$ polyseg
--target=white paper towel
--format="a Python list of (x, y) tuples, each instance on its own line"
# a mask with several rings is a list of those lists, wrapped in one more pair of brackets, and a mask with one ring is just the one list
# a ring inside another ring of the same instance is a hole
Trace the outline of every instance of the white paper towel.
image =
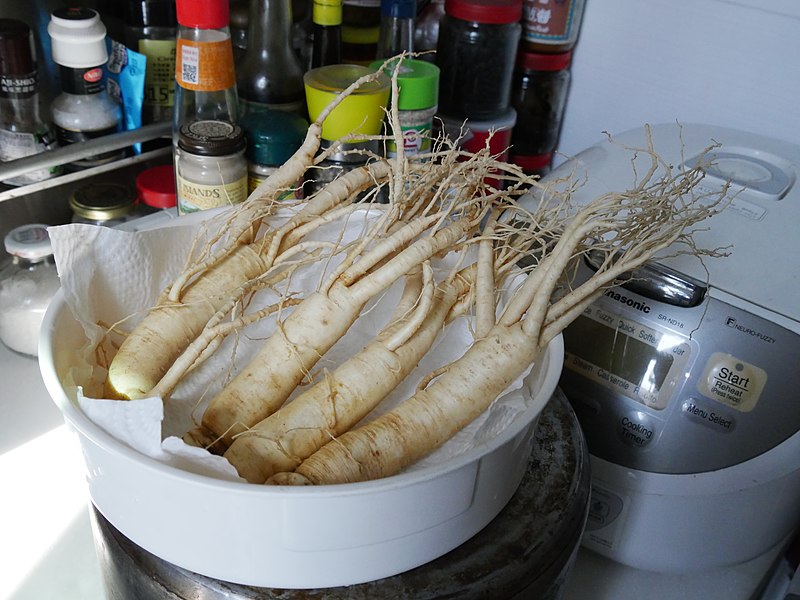
[[(71, 380), (87, 392), (79, 395), (80, 407), (94, 423), (141, 453), (177, 468), (224, 479), (240, 479), (225, 459), (185, 444), (179, 437), (199, 421), (206, 404), (232, 375), (231, 365), (242, 366), (258, 349), (261, 340), (274, 329), (274, 319), (265, 319), (223, 343), (216, 355), (180, 384), (165, 404), (158, 397), (128, 402), (97, 398), (106, 371), (95, 362), (95, 347), (109, 324), (122, 323), (122, 329), (130, 330), (171, 280), (181, 271), (192, 244), (209, 220), (223, 218), (224, 210), (183, 217), (155, 230), (130, 232), (88, 225), (68, 225), (49, 228), (66, 302), (85, 329), (90, 343), (84, 349), (76, 349)], [(491, 410), (414, 468), (437, 464), (493, 437), (525, 409), (531, 397), (521, 378)], [(398, 299), (403, 285), (401, 280), (369, 304), (355, 325), (319, 362), (313, 373), (335, 366), (360, 349), (384, 326)], [(412, 394), (420, 378), (459, 357), (473, 341), (467, 319), (461, 319), (448, 326), (419, 366), (368, 419), (381, 414)], [(351, 215), (342, 235), (343, 223), (333, 223), (318, 230), (313, 237), (345, 244), (360, 237), (377, 212), (374, 208)], [(314, 290), (336, 264), (336, 260), (321, 260), (294, 273), (287, 285), (292, 291), (305, 293)], [(257, 296), (259, 304), (275, 300), (276, 291), (263, 291)], [(439, 262), (437, 272), (443, 273), (455, 263), (452, 255)], [(276, 215), (274, 224), (282, 222), (288, 215)]]

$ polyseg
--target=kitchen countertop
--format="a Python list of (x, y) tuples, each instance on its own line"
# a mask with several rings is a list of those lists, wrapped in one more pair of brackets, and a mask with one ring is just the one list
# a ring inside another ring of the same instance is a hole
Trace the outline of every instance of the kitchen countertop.
[[(0, 600), (41, 600), (45, 598), (64, 600), (102, 600), (104, 596), (101, 571), (95, 554), (88, 509), (88, 495), (77, 438), (63, 423), (60, 413), (49, 397), (40, 374), (37, 360), (16, 354), (0, 345), (0, 393), (6, 417), (0, 423), (0, 477), (5, 491), (0, 519), (4, 542), (0, 547), (0, 560), (5, 575), (0, 580)], [(739, 567), (686, 575), (657, 574), (624, 567), (586, 550), (580, 550), (562, 600), (622, 600), (646, 598), (653, 600), (757, 600), (756, 590), (780, 551), (775, 551)]]

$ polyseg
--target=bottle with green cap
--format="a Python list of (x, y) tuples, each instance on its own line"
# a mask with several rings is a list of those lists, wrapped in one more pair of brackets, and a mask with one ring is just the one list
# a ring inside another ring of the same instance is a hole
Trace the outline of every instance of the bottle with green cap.
[[(252, 193), (260, 184), (290, 158), (303, 142), (309, 125), (305, 119), (295, 114), (271, 108), (262, 108), (257, 111), (249, 111), (242, 117), (241, 124), (245, 131), (247, 143), (246, 155), (248, 170), (248, 195)], [(280, 199), (303, 198), (302, 181), (298, 181), (297, 185), (281, 194)]]
[[(391, 78), (395, 68), (399, 69), (397, 78), (399, 91), (397, 102), (402, 135), (404, 142), (403, 151), (406, 156), (426, 152), (431, 146), (432, 121), (437, 110), (439, 83), (439, 68), (434, 64), (416, 59), (402, 59), (398, 66), (398, 59), (388, 62), (383, 71)], [(387, 146), (387, 157), (397, 156), (397, 147), (392, 141)], [(377, 71), (384, 61), (375, 61), (370, 66)]]

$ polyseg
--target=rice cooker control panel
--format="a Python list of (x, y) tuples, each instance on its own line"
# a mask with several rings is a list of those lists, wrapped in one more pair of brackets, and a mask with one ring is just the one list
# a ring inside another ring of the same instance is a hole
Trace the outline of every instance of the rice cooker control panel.
[[(572, 402), (583, 427), (591, 453), (608, 461), (640, 470), (665, 473), (694, 473), (732, 466), (767, 451), (800, 429), (799, 376), (795, 357), (800, 356), (800, 335), (769, 320), (709, 295), (706, 285), (658, 265), (651, 265), (625, 286), (609, 289), (564, 331), (565, 363), (560, 386)], [(592, 267), (584, 263), (577, 277), (588, 277)]]

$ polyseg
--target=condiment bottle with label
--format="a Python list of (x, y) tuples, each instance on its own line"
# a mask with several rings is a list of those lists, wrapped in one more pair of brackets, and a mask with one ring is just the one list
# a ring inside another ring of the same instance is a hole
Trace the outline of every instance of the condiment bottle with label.
[(173, 120), (174, 139), (176, 143), (179, 131), (186, 122), (207, 120), (220, 120), (234, 123), (238, 121), (238, 98), (232, 46), (229, 28), (229, 0), (177, 0), (176, 4), (179, 27), (176, 47), (175, 90), (175, 101)]
[[(0, 161), (9, 161), (39, 153), (56, 147), (55, 137), (49, 125), (40, 118), (38, 98), (38, 76), (32, 32), (26, 23), (13, 19), (0, 19)], [(50, 178), (61, 172), (57, 166), (27, 173), (2, 182), (9, 185), (25, 185)]]
[(251, 104), (256, 108), (267, 107), (292, 112), (302, 116), (306, 114), (302, 66), (291, 45), (291, 29), (292, 19), (291, 0), (249, 0), (249, 23), (246, 50), (242, 60), (236, 67), (238, 94), (243, 115)]
[(144, 55), (147, 61), (145, 79), (145, 85), (142, 109), (142, 124), (171, 120), (174, 101), (175, 75), (175, 60), (177, 29), (176, 5), (174, 0), (126, 0), (124, 7), (124, 24), (125, 42), (128, 47)]
[(564, 53), (573, 49), (578, 39), (585, 6), (585, 0), (524, 0), (522, 23), (523, 31), (522, 35), (523, 49), (529, 52), (538, 53)]
[(247, 162), (245, 156), (246, 139), (243, 129), (239, 126), (226, 121), (212, 120), (187, 122), (181, 127), (175, 152), (175, 166), (178, 213), (183, 214), (241, 203), (247, 198)]
[[(121, 123), (121, 107), (106, 92), (104, 67), (108, 59), (105, 39), (106, 29), (97, 12), (87, 8), (63, 8), (53, 11), (48, 28), (54, 62), (60, 66), (60, 76), (62, 92), (51, 104), (52, 115), (59, 144), (64, 146), (85, 141), (110, 134), (119, 130)], [(73, 169), (83, 169), (107, 163), (121, 157), (125, 152), (116, 150), (70, 163), (69, 167)]]
[(38, 356), (38, 343), (41, 326), (45, 312), (60, 285), (46, 224), (29, 224), (12, 229), (6, 236), (4, 241), (6, 250), (12, 257), (12, 261), (0, 270), (0, 341), (11, 350), (33, 357)]

